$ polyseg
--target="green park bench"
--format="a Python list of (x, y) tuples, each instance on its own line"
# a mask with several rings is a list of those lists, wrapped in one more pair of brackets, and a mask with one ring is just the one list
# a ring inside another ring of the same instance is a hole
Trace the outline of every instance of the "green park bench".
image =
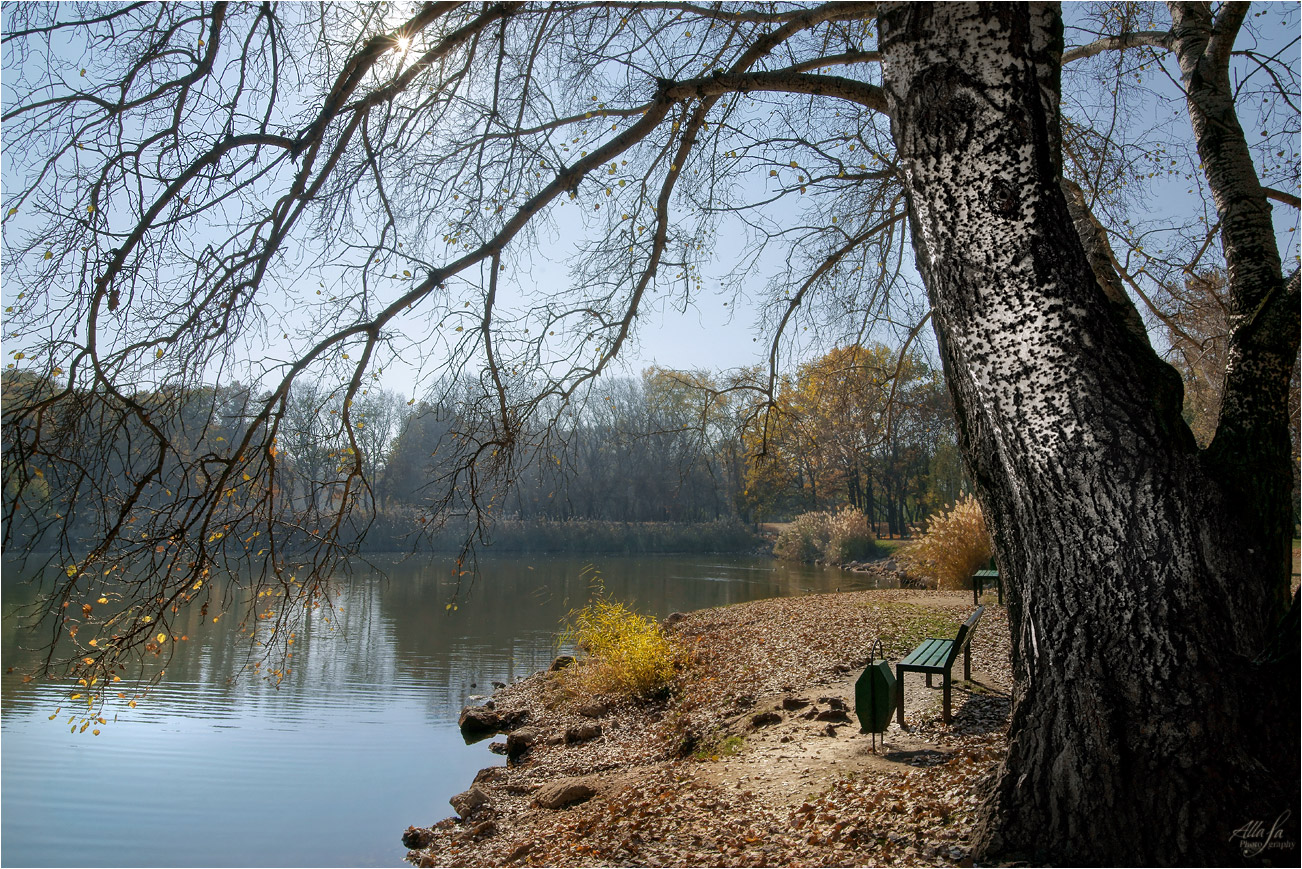
[(987, 583), (992, 583), (997, 587), (999, 604), (1003, 606), (1003, 589), (999, 571), (995, 569), (983, 569), (975, 572), (973, 579), (974, 606), (979, 604), (979, 598), (983, 591), (983, 586)]
[(946, 724), (951, 723), (951, 670), (959, 652), (963, 651), (964, 679), (971, 680), (970, 645), (973, 633), (983, 614), (984, 606), (979, 606), (975, 611), (960, 627), (952, 639), (928, 638), (896, 665), (897, 719), (900, 726), (904, 728), (904, 672), (926, 673), (927, 686), (932, 687), (932, 675), (943, 676), (943, 719)]

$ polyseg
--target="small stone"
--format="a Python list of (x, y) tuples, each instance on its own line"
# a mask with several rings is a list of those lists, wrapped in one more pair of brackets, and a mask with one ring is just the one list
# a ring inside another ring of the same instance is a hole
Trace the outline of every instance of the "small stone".
[(477, 785), (472, 785), (470, 789), (452, 797), (449, 801), (458, 816), (464, 819), (468, 819), (489, 807), (489, 798), (487, 793)]
[(679, 612), (674, 612), (666, 616), (662, 623), (666, 626), (673, 626), (687, 618), (686, 614)]
[(549, 668), (549, 671), (556, 672), (571, 666), (575, 663), (575, 658), (571, 655), (560, 655), (555, 658)]
[(477, 838), (494, 835), (497, 831), (495, 822), (491, 820), (484, 820), (469, 828), (466, 832), (466, 836), (472, 838)]
[(785, 696), (781, 702), (782, 708), (789, 711), (793, 711), (801, 709), (809, 705), (810, 701), (808, 699), (794, 696)]
[(520, 859), (527, 855), (533, 849), (533, 843), (526, 842), (517, 846), (506, 858), (505, 862), (510, 863)]
[(506, 687), (506, 683), (499, 681), (493, 681), (491, 684), (494, 689), (497, 690), (502, 689)]
[(751, 723), (753, 727), (757, 728), (779, 723), (782, 721), (781, 715), (775, 711), (771, 710), (755, 714), (751, 719)]
[(609, 712), (608, 708), (605, 704), (595, 701), (582, 704), (575, 708), (575, 712), (582, 716), (590, 718), (599, 718), (604, 716)]
[(830, 722), (843, 723), (849, 723), (850, 719), (848, 714), (845, 710), (830, 709), (818, 713), (815, 717), (816, 720)]
[(838, 711), (848, 711), (848, 706), (845, 700), (841, 697), (829, 696), (819, 697), (819, 702), (827, 705), (831, 710)]
[(522, 727), (507, 734), (506, 745), (507, 756), (513, 760), (517, 759), (541, 739), (541, 734), (533, 727)]
[(571, 744), (588, 741), (599, 737), (602, 733), (602, 728), (600, 724), (592, 723), (587, 723), (568, 728), (565, 733), (564, 740), (567, 744)]
[(484, 706), (467, 706), (462, 711), (458, 720), (458, 724), (464, 739), (469, 743), (486, 737), (499, 731), (501, 727), (501, 718), (494, 710)]
[(500, 732), (506, 732), (520, 728), (529, 722), (530, 717), (530, 712), (526, 709), (517, 709), (513, 711), (505, 711), (499, 712), (501, 719)]
[(490, 752), (500, 755), (507, 755), (507, 747), (505, 742), (495, 741), (488, 746)]
[(482, 769), (475, 775), (473, 782), (475, 784), (500, 778), (505, 771), (505, 767), (495, 766)]
[(586, 801), (597, 794), (597, 790), (590, 779), (582, 777), (560, 779), (545, 785), (537, 791), (534, 798), (536, 803), (542, 808), (557, 809)]
[(537, 784), (517, 783), (507, 783), (501, 786), (505, 792), (512, 795), (523, 795), (532, 794), (542, 786)]
[(417, 828), (410, 825), (402, 835), (401, 840), (403, 845), (409, 849), (419, 849), (427, 847), (433, 841), (434, 835), (433, 831), (427, 828)]

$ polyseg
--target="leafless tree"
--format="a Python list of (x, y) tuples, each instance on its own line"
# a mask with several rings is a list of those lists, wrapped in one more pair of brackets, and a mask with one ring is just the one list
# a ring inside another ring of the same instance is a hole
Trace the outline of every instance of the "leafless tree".
[[(801, 329), (862, 331), (868, 318), (903, 316), (901, 266), (909, 246), (925, 284), (971, 475), (991, 523), (1009, 595), (1018, 685), (1007, 760), (994, 790), (980, 854), (1076, 862), (1230, 860), (1233, 828), (1296, 802), (1296, 606), (1289, 602), (1288, 380), (1297, 355), (1298, 276), (1285, 277), (1275, 234), (1296, 218), (1297, 50), (1262, 48), (1247, 5), (1172, 3), (1168, 12), (1098, 13), (1088, 39), (1068, 49), (1056, 6), (1009, 4), (653, 4), (91, 4), (6, 6), (4, 116), (7, 147), (4, 248), (14, 375), (5, 384), (6, 515), (11, 530), (42, 476), (52, 505), (44, 528), (76, 516), (87, 543), (66, 534), (46, 612), (52, 672), (101, 679), (162, 632), (174, 607), (202, 605), (209, 571), (237, 572), (284, 596), (278, 615), (313, 604), (370, 496), (354, 407), (382, 368), (477, 386), (460, 396), (434, 512), (491, 513), (538, 430), (592, 387), (649, 312), (717, 302), (705, 286), (715, 254), (734, 264), (724, 293), (739, 293), (767, 269), (769, 394)], [(1116, 81), (1135, 65), (1169, 76), (1191, 131), (1170, 156), (1207, 198), (1205, 245), (1163, 252), (1179, 268), (1224, 261), (1231, 309), (1225, 385), (1216, 437), (1200, 451), (1180, 415), (1180, 379), (1152, 348), (1132, 299), (1145, 293), (1116, 180), (1136, 181), (1145, 157), (1088, 99), (1061, 67), (1111, 57)], [(340, 391), (345, 460), (328, 522), (293, 531), (314, 543), (305, 568), (287, 553), (274, 508), (285, 467), (278, 450), (293, 384), (308, 376)], [(175, 403), (253, 356), (262, 364), (230, 434), (192, 450), (173, 422)], [(547, 279), (542, 253), (569, 258), (569, 281)], [(1251, 116), (1280, 158), (1250, 143), (1239, 118)], [(1296, 30), (1296, 9), (1266, 6), (1266, 14)], [(83, 616), (83, 599), (113, 600)]]

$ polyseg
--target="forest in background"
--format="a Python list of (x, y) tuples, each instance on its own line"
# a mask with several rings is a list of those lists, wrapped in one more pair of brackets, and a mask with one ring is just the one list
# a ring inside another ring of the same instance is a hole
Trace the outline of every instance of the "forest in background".
[[(548, 426), (522, 432), (507, 487), (471, 494), (465, 483), (498, 457), (476, 453), (474, 444), (492, 444), (493, 392), (470, 375), (448, 380), (418, 401), (372, 383), (342, 414), (345, 386), (301, 379), (289, 392), (275, 438), (278, 462), (272, 487), (246, 479), (230, 489), (230, 519), (247, 514), (256, 504), (272, 504), (286, 549), (309, 548), (326, 528), (340, 522), (341, 542), (373, 551), (416, 549), (456, 552), (471, 538), (504, 551), (749, 551), (760, 543), (752, 529), (757, 523), (786, 521), (806, 512), (854, 508), (864, 513), (877, 537), (905, 536), (969, 491), (958, 447), (952, 405), (941, 371), (919, 353), (866, 342), (833, 348), (781, 377), (772, 402), (764, 394), (762, 368), (712, 372), (650, 367), (638, 377), (604, 377), (583, 401), (540, 408)], [(40, 551), (84, 537), (130, 499), (159, 508), (179, 494), (210, 484), (202, 474), (184, 473), (197, 460), (215, 478), (225, 466), (224, 450), (249, 436), (253, 411), (268, 395), (240, 382), (180, 391), (161, 388), (132, 395), (142, 407), (166, 410), (121, 428), (119, 411), (94, 392), (57, 390), (50, 379), (11, 363), (2, 378), (4, 407), (57, 395), (45, 413), (57, 420), (58, 455), (75, 460), (68, 464), (41, 461), (39, 448), (19, 474), (5, 466), (4, 547)], [(1170, 360), (1184, 380), (1184, 417), (1201, 444), (1211, 439), (1220, 406), (1227, 323), (1223, 274), (1214, 271), (1188, 278), (1163, 316)], [(141, 450), (148, 426), (166, 434), (172, 447), (156, 486), (136, 493), (127, 481), (159, 457)], [(32, 429), (5, 419), (3, 439), (34, 437)], [(98, 474), (103, 440), (113, 440), (111, 474)], [(1299, 416), (1296, 389), (1289, 417), (1296, 445)], [(71, 492), (72, 500), (52, 498), (51, 492)], [(352, 508), (341, 520), (339, 507), (346, 499)]]
[[(783, 377), (774, 404), (757, 398), (760, 370), (727, 373), (649, 368), (639, 377), (610, 377), (598, 382), (587, 402), (542, 414), (551, 427), (524, 435), (533, 447), (513, 470), (513, 486), (479, 497), (485, 513), (497, 520), (482, 540), (515, 549), (561, 545), (546, 534), (521, 534), (521, 528), (567, 524), (572, 545), (615, 546), (611, 533), (592, 523), (703, 525), (690, 540), (680, 533), (657, 544), (626, 529), (634, 551), (676, 546), (750, 548), (755, 539), (738, 526), (788, 519), (803, 512), (852, 506), (864, 512), (880, 536), (898, 536), (956, 498), (964, 486), (951, 409), (941, 374), (919, 354), (872, 344), (836, 348)], [(374, 548), (457, 548), (474, 528), (466, 522), (476, 506), (458, 484), (467, 471), (458, 448), (482, 435), (484, 391), (478, 380), (464, 378), (445, 383), (435, 396), (417, 401), (376, 385), (362, 392), (344, 422), (342, 387), (307, 381), (294, 384), (275, 440), (279, 462), (271, 489), (240, 479), (228, 496), (233, 517), (254, 503), (272, 503), (288, 544), (309, 543), (346, 497), (354, 502), (344, 539)], [(135, 423), (165, 428), (172, 450), (154, 488), (137, 494), (126, 483), (143, 461), (158, 462), (155, 452), (143, 455), (131, 430), (108, 426), (108, 408), (95, 393), (66, 392), (47, 411), (59, 418), (60, 454), (73, 459), (79, 448), (114, 438), (112, 474), (76, 461), (5, 474), (10, 489), (25, 480), (17, 515), (5, 514), (6, 546), (42, 549), (56, 545), (55, 529), (76, 538), (131, 498), (161, 501), (210, 482), (181, 470), (195, 464), (220, 474), (219, 454), (247, 436), (252, 405), (266, 397), (239, 382), (176, 393), (162, 389), (133, 396), (142, 406), (168, 410)], [(21, 394), (54, 394), (49, 380), (13, 368), (3, 373), (5, 405)], [(50, 491), (76, 492), (72, 503), (55, 503)], [(24, 429), (5, 426), (4, 438), (30, 437)], [(354, 457), (361, 459), (362, 477), (355, 475)]]

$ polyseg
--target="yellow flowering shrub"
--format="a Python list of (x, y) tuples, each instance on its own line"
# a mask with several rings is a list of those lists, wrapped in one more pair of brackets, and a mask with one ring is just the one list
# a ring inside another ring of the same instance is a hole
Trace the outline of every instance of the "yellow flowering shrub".
[(621, 603), (598, 596), (591, 604), (570, 614), (561, 642), (575, 647), (583, 654), (577, 665), (563, 672), (566, 679), (588, 693), (639, 696), (653, 694), (669, 686), (675, 674), (675, 663), (680, 653), (679, 645), (666, 635), (657, 621), (634, 612)]

